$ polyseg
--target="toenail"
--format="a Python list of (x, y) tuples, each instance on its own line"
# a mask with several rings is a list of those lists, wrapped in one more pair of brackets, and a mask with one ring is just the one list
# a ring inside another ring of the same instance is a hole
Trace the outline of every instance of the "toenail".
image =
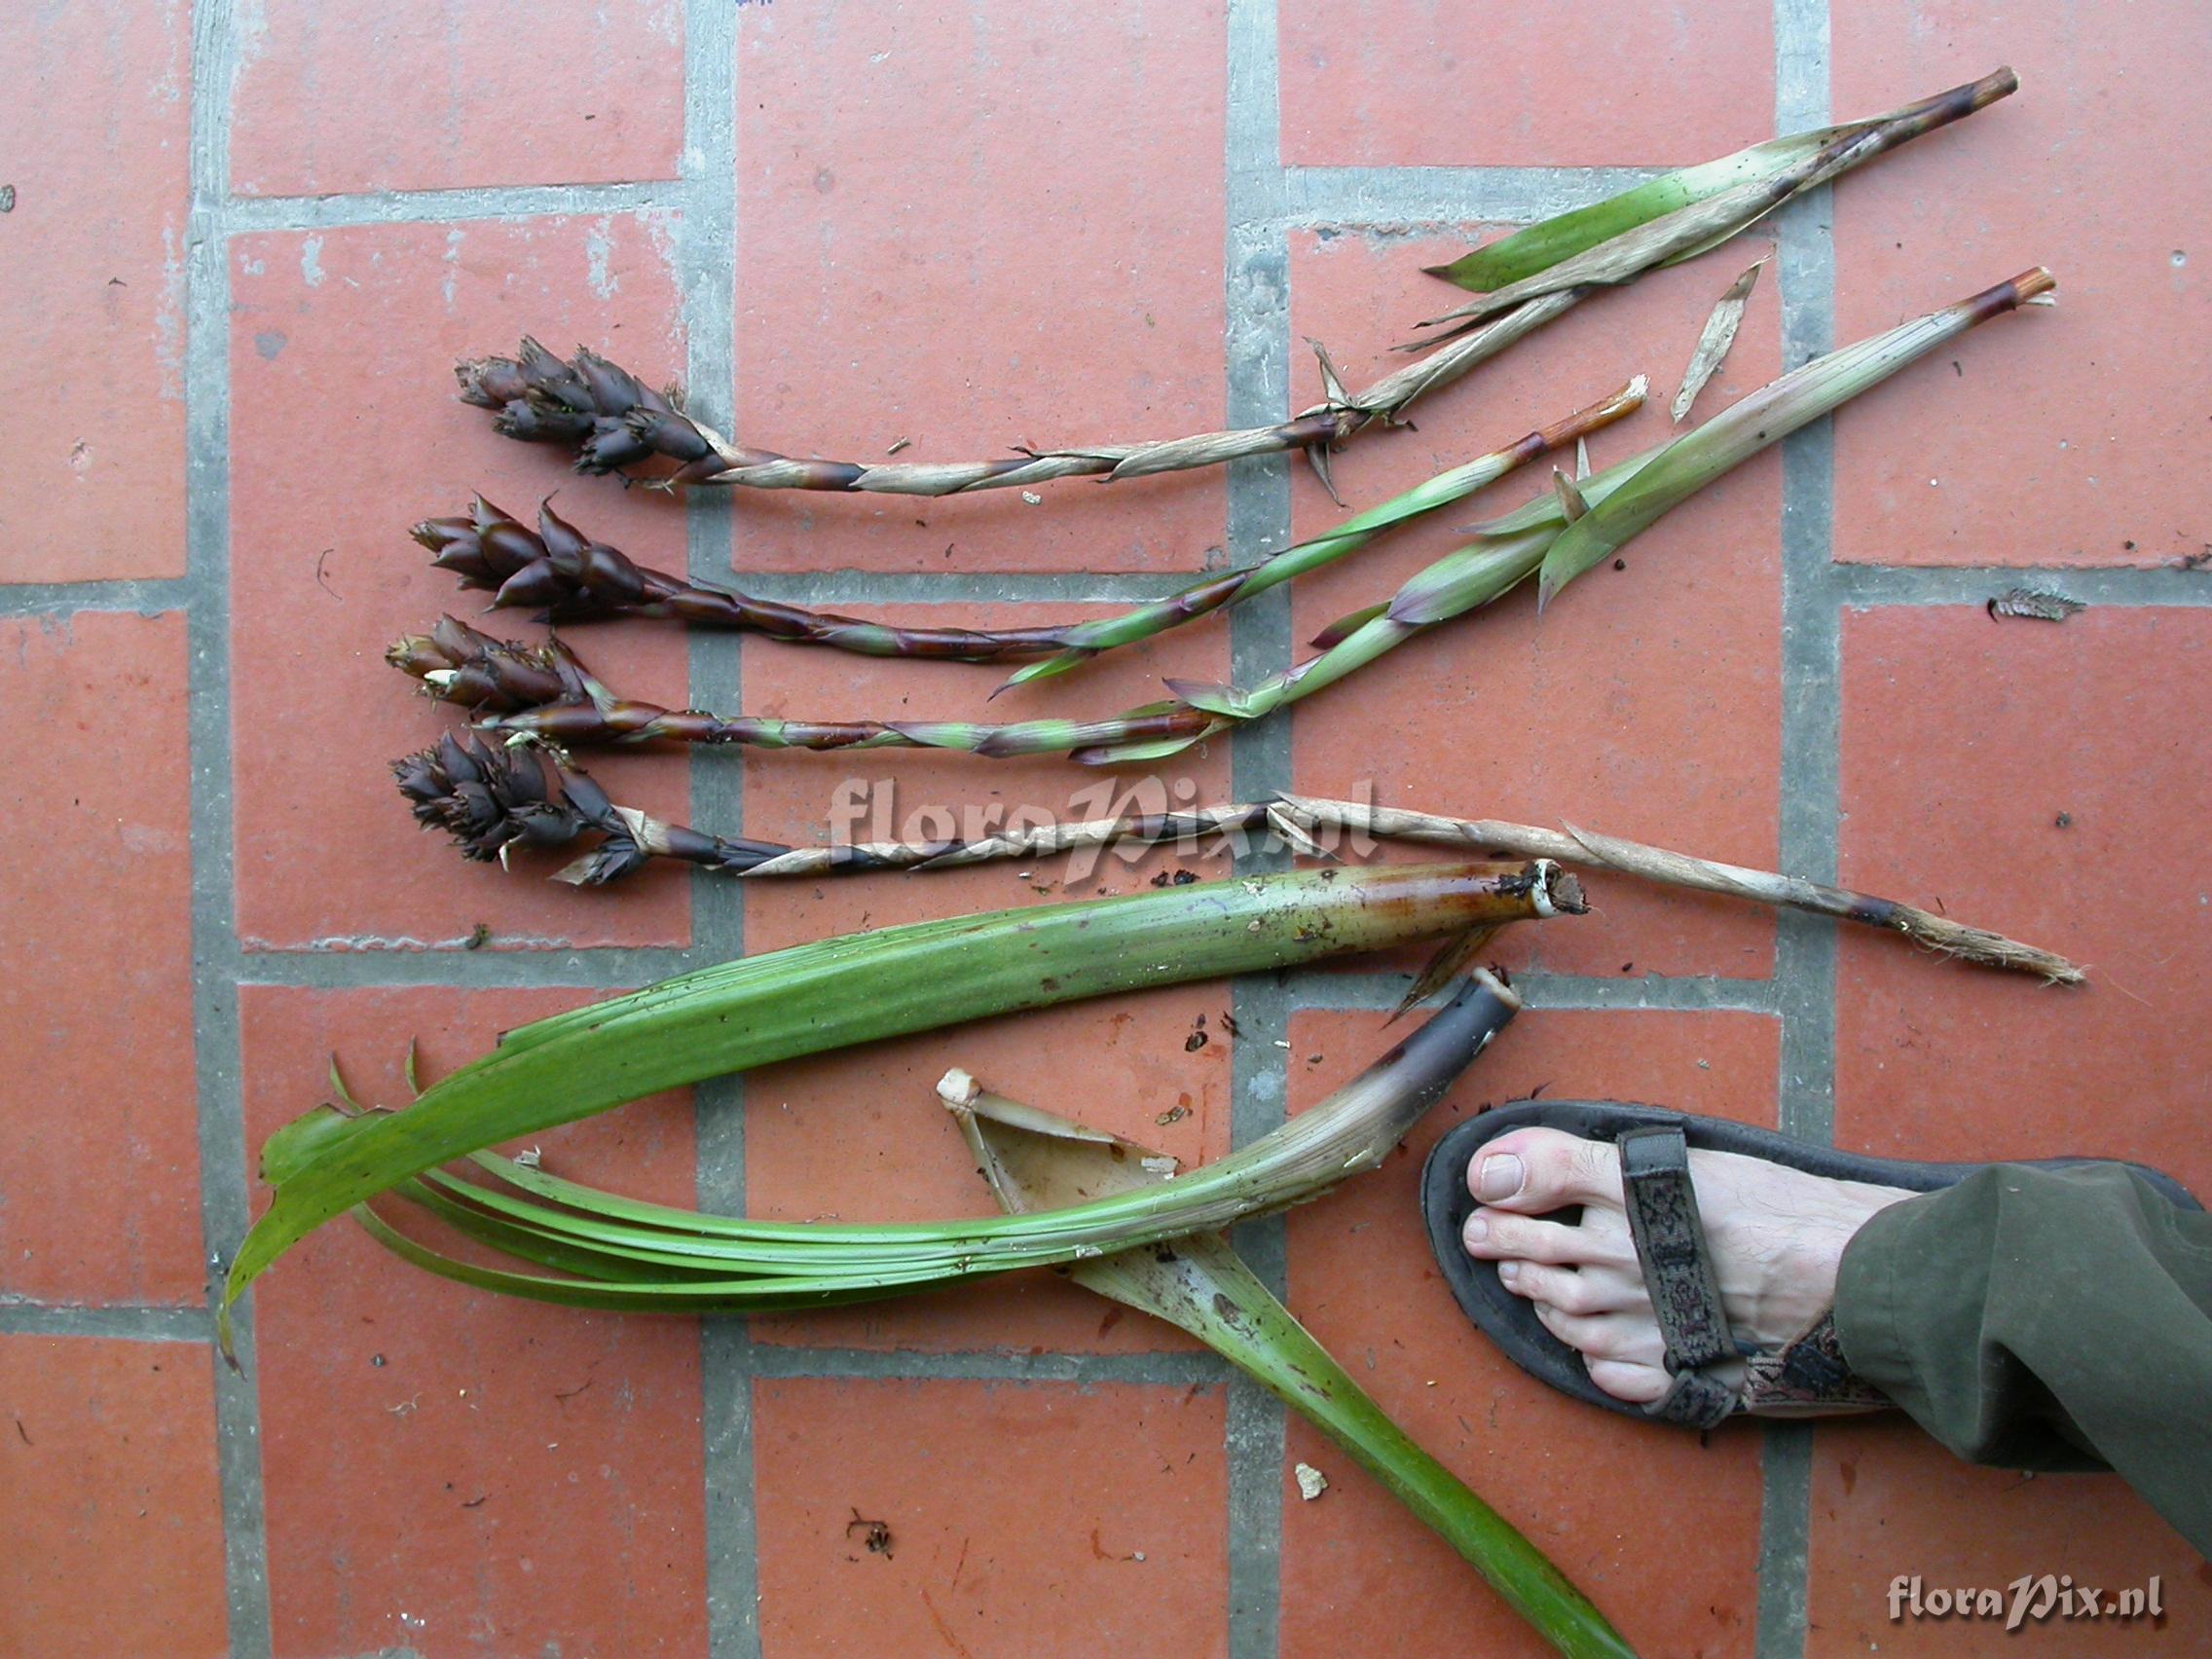
[(1521, 1189), (1525, 1176), (1522, 1161), (1515, 1155), (1497, 1155), (1484, 1159), (1478, 1176), (1477, 1196), (1485, 1201), (1494, 1201), (1512, 1197)]
[(1463, 1238), (1470, 1244), (1483, 1241), (1487, 1238), (1490, 1230), (1488, 1220), (1479, 1214), (1469, 1217), (1463, 1229)]

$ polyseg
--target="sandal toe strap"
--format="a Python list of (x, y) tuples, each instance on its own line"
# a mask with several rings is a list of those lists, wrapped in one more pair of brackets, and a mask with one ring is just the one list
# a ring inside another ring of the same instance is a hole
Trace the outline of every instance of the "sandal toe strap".
[(1627, 1131), (1617, 1141), (1632, 1236), (1664, 1345), (1664, 1364), (1675, 1381), (1666, 1396), (1645, 1409), (1653, 1417), (1702, 1427), (1715, 1424), (1737, 1408), (1739, 1389), (1714, 1377), (1706, 1368), (1739, 1353), (1730, 1335), (1689, 1169), (1686, 1139), (1678, 1127), (1653, 1125)]

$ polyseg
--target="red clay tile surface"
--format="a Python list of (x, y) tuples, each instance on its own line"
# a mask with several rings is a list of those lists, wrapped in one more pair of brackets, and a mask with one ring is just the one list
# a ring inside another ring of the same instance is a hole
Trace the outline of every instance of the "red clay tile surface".
[[(737, 411), (746, 441), (784, 452), (872, 462), (904, 439), (906, 461), (988, 460), (1018, 445), (1044, 449), (1182, 436), (1223, 424), (1223, 3), (1211, 0), (1135, 7), (1045, 7), (990, 0), (950, 22), (928, 11), (746, 9), (738, 18)], [(741, 569), (821, 569), (827, 539), (836, 567), (890, 571), (1196, 570), (1224, 534), (1222, 478), (1201, 471), (1100, 487), (1064, 483), (1033, 503), (1007, 490), (960, 502), (793, 493), (748, 503), (736, 552)]]
[(2212, 203), (2197, 185), (2212, 125), (2200, 89), (2212, 67), (2212, 46), (2187, 7), (2099, 7), (2093, 20), (2060, 0), (2038, 0), (1998, 13), (1883, 1), (1838, 10), (1833, 25), (1833, 99), (1843, 114), (1890, 107), (1901, 83), (1924, 88), (1974, 78), (2007, 61), (2020, 69), (2023, 91), (1955, 130), (1936, 135), (1839, 186), (1835, 194), (1837, 340), (1846, 342), (1974, 292), (2040, 263), (2058, 276), (2058, 308), (2001, 320), (1905, 372), (1893, 388), (1839, 416), (1836, 424), (1836, 557), (1913, 565), (2160, 565), (2202, 550), (2212, 539), (2198, 480), (2212, 460), (2202, 390), (2212, 375), (2212, 313), (2202, 274), (2212, 253)]
[[(528, 331), (566, 350), (574, 338), (642, 362), (674, 350), (675, 324), (665, 219), (624, 217), (371, 228), (240, 237), (233, 243), (233, 650), (254, 669), (235, 683), (238, 917), (244, 940), (272, 948), (455, 947), (488, 925), (492, 947), (684, 941), (687, 930), (684, 883), (655, 869), (630, 893), (575, 895), (535, 878), (559, 861), (505, 878), (420, 836), (379, 761), (426, 745), (454, 722), (381, 659), (392, 638), (424, 630), (448, 609), (513, 637), (539, 634), (518, 610), (483, 620), (484, 597), (463, 591), (405, 535), (416, 518), (464, 512), (473, 491), (521, 515), (571, 481), (557, 453), (498, 437), (487, 415), (452, 399), (456, 358), (506, 351)], [(683, 569), (682, 516), (668, 500), (608, 487), (565, 488), (561, 509), (584, 530), (659, 568)], [(576, 646), (599, 675), (625, 694), (683, 705), (682, 642), (670, 630), (583, 630)], [(612, 756), (590, 763), (618, 800), (678, 821), (687, 816), (682, 768)], [(345, 711), (342, 743), (303, 719), (314, 706)]]
[[(2187, 836), (2212, 803), (2193, 734), (2172, 719), (2172, 684), (2190, 682), (2212, 650), (2212, 618), (2197, 610), (2092, 608), (2062, 625), (1992, 622), (1981, 608), (1930, 608), (1846, 613), (1843, 740), (1843, 878), (1877, 888), (1908, 868), (1926, 897), (2094, 965), (2089, 988), (2007, 996), (2017, 987), (1898, 951), (1869, 937), (1844, 940), (1838, 969), (1836, 1142), (1881, 1155), (1961, 1160), (2079, 1154), (2129, 1158), (2168, 1170), (2200, 1194), (2212, 1189), (2212, 1165), (2196, 1109), (2212, 1068), (2212, 1042), (2193, 1014), (2212, 983), (2200, 868)], [(1812, 1593), (1815, 1619), (1843, 1653), (1855, 1633), (1887, 1624), (1886, 1586), (1897, 1572), (1925, 1572), (1929, 1581), (2007, 1584), (2023, 1572), (2069, 1572), (2113, 1589), (2163, 1572), (2176, 1634), (2212, 1618), (2212, 1586), (2172, 1530), (2116, 1481), (1966, 1472), (1926, 1439), (1895, 1432), (1823, 1429), (1816, 1470)], [(1978, 1628), (1957, 1651), (2125, 1652), (2120, 1633), (2056, 1623), (2011, 1648), (2001, 1632)], [(2004, 1523), (1973, 1533), (1963, 1519), (1995, 1512)], [(2114, 735), (2125, 733), (2126, 766), (2113, 766)]]
[[(1759, 1549), (1759, 1434), (1738, 1427), (1700, 1437), (1598, 1412), (1551, 1391), (1503, 1359), (1460, 1314), (1431, 1260), (1419, 1211), (1419, 1173), (1431, 1146), (1468, 1114), (1523, 1097), (1633, 1099), (1771, 1124), (1779, 1027), (1759, 1014), (1529, 1012), (1501, 1036), (1381, 1171), (1289, 1216), (1291, 1309), (1411, 1434), (1550, 1556), (1643, 1653), (1750, 1654)], [(1294, 1417), (1284, 1457), (1320, 1467), (1332, 1484), (1317, 1501), (1286, 1500), (1283, 1528), (1282, 1653), (1306, 1659), (1341, 1652), (1347, 1629), (1359, 1629), (1361, 1650), (1379, 1656), (1464, 1651), (1537, 1655), (1551, 1650), (1466, 1571), (1456, 1556), (1314, 1429)], [(1290, 1024), (1292, 1109), (1309, 1106), (1381, 1053), (1389, 1042), (1380, 1014), (1301, 1014)], [(1671, 1531), (1664, 1549), (1632, 1518), (1671, 1510), (1698, 1517), (1694, 1530)]]
[(10, 1541), (0, 1558), (0, 1650), (22, 1655), (93, 1656), (159, 1653), (180, 1659), (215, 1659), (229, 1652), (223, 1584), (224, 1543), (217, 1486), (209, 1356), (203, 1348), (167, 1343), (0, 1334), (0, 1411), (13, 1419), (0, 1439), (0, 1529)]
[[(491, 1298), (407, 1267), (349, 1223), (318, 1232), (256, 1291), (257, 1357), (275, 1653), (285, 1657), (396, 1649), (425, 1653), (580, 1651), (692, 1655), (703, 1648), (701, 1445), (697, 1326), (692, 1319), (630, 1319)], [(405, 1043), (419, 1041), (419, 1075), (425, 1084), (485, 1050), (498, 1030), (585, 1001), (578, 993), (251, 988), (241, 1010), (248, 1144), (328, 1096), (332, 1055), (364, 1104), (403, 1105)], [(542, 1136), (546, 1168), (640, 1198), (689, 1204), (694, 1191), (688, 1102), (665, 1098)]]
[(2212, 1036), (2192, 1014), (2212, 988), (2212, 939), (2203, 923), (2208, 895), (2190, 830), (2212, 807), (2212, 790), (2180, 695), (2212, 660), (2212, 615), (2197, 609), (2093, 608), (2062, 625), (1993, 621), (1978, 608), (1906, 608), (1845, 614), (1841, 875), (1873, 888), (1908, 882), (1924, 900), (2091, 964), (2092, 983), (2082, 990), (2029, 993), (1995, 976), (1961, 974), (1868, 935), (1843, 940), (1838, 969), (1837, 1142), (1876, 1153), (1947, 1159), (2088, 1153), (2152, 1161), (2201, 1191), (2212, 1189), (2212, 1158), (2195, 1106), (2212, 1073)]
[[(1352, 679), (1302, 701), (1293, 717), (1294, 775), (1301, 791), (1454, 815), (1586, 828), (1765, 867), (1775, 859), (1779, 697), (1779, 459), (1770, 452), (1711, 488), (1624, 549), (1621, 561), (1585, 575), (1538, 617), (1531, 588), (1405, 645)], [(1348, 502), (1366, 506), (1552, 423), (1645, 372), (1653, 387), (1645, 409), (1590, 440), (1594, 470), (1669, 440), (1668, 405), (1713, 301), (1767, 245), (1754, 239), (1620, 292), (1592, 299), (1460, 382), (1413, 405), (1414, 431), (1369, 430), (1335, 461), (1334, 474)], [(1744, 906), (1657, 896), (1617, 879), (1603, 884), (1599, 918), (1539, 929), (1512, 946), (1516, 960), (1556, 972), (1624, 976), (1704, 973), (1757, 978), (1770, 971), (1772, 922)], [(1467, 233), (1408, 239), (1292, 237), (1292, 335), (1322, 340), (1348, 385), (1363, 386), (1401, 365), (1376, 319), (1422, 315), (1453, 291), (1419, 273), (1478, 240)], [(1338, 616), (1383, 599), (1422, 566), (1468, 541), (1464, 529), (1549, 490), (1552, 467), (1574, 470), (1572, 451), (1531, 462), (1466, 503), (1445, 507), (1293, 587), (1294, 638), (1303, 645)], [(1738, 342), (1696, 408), (1706, 414), (1772, 378), (1780, 364), (1772, 269), (1754, 291)], [(1346, 516), (1300, 467), (1293, 533), (1318, 536)], [(1309, 360), (1297, 362), (1293, 408), (1316, 395)]]
[(1697, 7), (1630, 0), (1602, 9), (1497, 8), (1455, 0), (1282, 0), (1278, 8), (1283, 162), (1297, 166), (1683, 165), (1709, 159), (1770, 135), (1774, 76), (1770, 9), (1748, 0), (1718, 0)]
[[(1224, 1021), (1227, 1001), (1219, 986), (1199, 983), (1014, 1016), (757, 1071), (746, 1081), (748, 1212), (787, 1219), (922, 1221), (999, 1213), (935, 1087), (949, 1066), (965, 1069), (992, 1090), (1175, 1156), (1189, 1168), (1228, 1152), (1232, 1038)], [(1192, 1347), (1183, 1335), (1044, 1272), (923, 1296), (755, 1322), (756, 1340), (866, 1347), (1119, 1351)], [(1040, 1051), (1084, 1055), (1081, 1066), (1037, 1066)]]
[[(0, 789), (0, 808), (17, 827), (6, 883), (0, 886), (0, 1028), (8, 1032), (7, 1092), (18, 1107), (0, 1113), (0, 1169), (40, 1174), (8, 1178), (0, 1210), (0, 1293), (56, 1302), (198, 1303), (203, 1291), (192, 1001), (184, 628), (180, 615), (84, 614), (0, 620), (0, 700), (17, 721), (12, 764)], [(140, 746), (128, 766), (106, 759), (100, 739), (123, 709)], [(55, 973), (55, 946), (66, 940), (68, 971)], [(29, 1110), (32, 1102), (68, 1102), (65, 1110)]]
[(0, 69), (0, 313), (9, 342), (11, 384), (38, 392), (0, 399), (0, 452), (8, 457), (8, 485), (0, 494), (0, 583), (175, 576), (184, 571), (184, 224), (188, 203), (190, 8), (147, 9), (124, 28), (92, 5), (32, 8), (14, 17)]
[(669, 179), (676, 175), (683, 129), (682, 58), (683, 21), (682, 0), (542, 0), (527, 8), (403, 0), (363, 8), (322, 6), (308, 0), (269, 0), (250, 9), (240, 42), (240, 72), (231, 154), (234, 188), (245, 195), (319, 195), (359, 191)]
[[(1804, 1516), (1756, 1430), (1679, 1434), (1567, 1402), (1507, 1364), (1461, 1319), (1430, 1263), (1412, 1199), (1420, 1156), (1454, 1122), (1517, 1094), (1630, 1096), (1756, 1122), (1820, 1121), (1831, 1089), (1838, 1145), (1933, 1157), (2103, 1151), (2159, 1162), (2206, 1192), (2205, 696), (2212, 615), (2177, 563), (2205, 553), (2204, 30), (2176, 0), (1979, 14), (1893, 0), (1819, 9), (1616, 1), (1565, 16), (1403, 0), (961, 9), (560, 0), (539, 4), (39, 7), (0, 60), (0, 311), (13, 353), (0, 414), (0, 712), (13, 738), (0, 959), (0, 1651), (64, 1655), (612, 1654), (1532, 1654), (1535, 1638), (1343, 1453), (1292, 1415), (1282, 1441), (1184, 1334), (1043, 1273), (904, 1301), (714, 1327), (498, 1300), (409, 1269), (346, 1222), (318, 1231), (256, 1287), (246, 1379), (217, 1370), (204, 1280), (269, 1193), (250, 1174), (265, 1135), (325, 1095), (332, 1051), (364, 1100), (397, 1104), (408, 1037), (436, 1077), (516, 1023), (685, 964), (929, 917), (1136, 890), (1226, 864), (1199, 851), (746, 886), (659, 869), (599, 894), (468, 864), (411, 826), (386, 763), (455, 724), (379, 659), (393, 636), (481, 609), (404, 533), (481, 492), (519, 514), (540, 499), (652, 567), (682, 571), (693, 541), (739, 579), (901, 621), (1003, 623), (1088, 615), (1340, 521), (1305, 467), (935, 498), (752, 492), (703, 515), (506, 440), (452, 395), (455, 357), (585, 343), (661, 383), (698, 363), (697, 408), (749, 442), (802, 456), (937, 461), (1183, 434), (1315, 399), (1309, 335), (1360, 386), (1456, 291), (1420, 275), (1537, 196), (1587, 197), (1593, 168), (1693, 164), (1770, 134), (1778, 97), (1874, 111), (2011, 60), (2023, 92), (1711, 256), (1596, 299), (1336, 461), (1356, 509), (1649, 373), (1653, 408), (1592, 442), (1600, 465), (1670, 436), (1664, 410), (1714, 297), (1779, 238), (1814, 263), (1766, 271), (1703, 418), (1781, 369), (1783, 300), (1843, 343), (2046, 261), (2062, 303), (1990, 324), (1837, 419), (1828, 521), (1821, 430), (1739, 469), (1535, 615), (1530, 593), (1411, 644), (1255, 737), (1112, 773), (944, 754), (582, 756), (620, 801), (726, 831), (814, 843), (838, 811), (866, 837), (1223, 801), (1273, 787), (1621, 833), (1764, 867), (1783, 861), (2045, 942), (2092, 966), (2081, 992), (1969, 971), (1860, 929), (1827, 955), (1755, 909), (1592, 876), (1593, 911), (1500, 942), (1535, 1005), (1382, 1169), (1283, 1220), (1289, 1304), (1409, 1430), (1557, 1560), (1645, 1653), (1742, 1659), (1807, 1628), (1806, 1653), (2194, 1653), (2212, 1615), (2212, 1572), (2116, 1481), (1964, 1468), (1901, 1422), (1821, 1427)], [(760, 1216), (900, 1220), (991, 1212), (932, 1086), (945, 1068), (1199, 1162), (1324, 1093), (1401, 1035), (1378, 1011), (1414, 953), (1268, 984), (1177, 986), (763, 1069), (735, 1101), (657, 1099), (542, 1137), (555, 1169), (671, 1203), (728, 1192)], [(1003, 667), (905, 665), (748, 641), (724, 686), (660, 623), (576, 627), (570, 642), (622, 693), (811, 717), (1096, 717), (1160, 696), (1161, 680), (1265, 674), (1274, 601), (987, 702)], [(1893, 1623), (1892, 1577), (1999, 1584), (2046, 1569), (2114, 1588), (2160, 1575), (2162, 1631)], [(1548, 461), (1292, 589), (1291, 638), (1303, 642), (1548, 483)], [(1992, 622), (1978, 578), (1932, 567), (2095, 566), (2067, 623)]]
[[(953, 1381), (765, 1380), (755, 1386), (761, 1649), (768, 1659), (827, 1652), (1019, 1654), (1051, 1659), (1118, 1651), (1205, 1658), (1225, 1652), (1224, 1393), (1218, 1386), (1017, 1385)], [(872, 1550), (870, 1521), (887, 1530)]]
[[(1907, 1424), (1866, 1422), (1820, 1427), (1814, 1456), (1808, 1659), (1833, 1659), (1874, 1651), (1921, 1651), (1975, 1659), (2015, 1654), (2063, 1659), (2200, 1651), (2212, 1608), (2212, 1567), (2112, 1476), (2045, 1474), (2027, 1478), (2014, 1471), (1965, 1467), (1937, 1453)], [(1937, 1587), (2009, 1588), (2021, 1576), (2062, 1575), (2113, 1597), (2157, 1578), (2164, 1617), (2157, 1621), (2048, 1617), (2007, 1631), (2001, 1618), (1891, 1620), (1889, 1595), (1894, 1578), (1918, 1574), (1925, 1593)]]

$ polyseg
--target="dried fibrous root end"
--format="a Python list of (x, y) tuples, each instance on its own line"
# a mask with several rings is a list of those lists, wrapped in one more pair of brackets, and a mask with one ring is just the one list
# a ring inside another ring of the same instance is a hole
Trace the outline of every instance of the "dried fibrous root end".
[(1985, 930), (1966, 926), (1926, 911), (1901, 905), (1892, 924), (1904, 935), (1936, 953), (1991, 967), (2037, 975), (2053, 984), (2076, 985), (2086, 982), (2086, 971), (2063, 957)]
[(949, 1070), (939, 1080), (936, 1091), (948, 1108), (962, 1109), (972, 1106), (982, 1091), (974, 1077), (963, 1069), (955, 1067)]
[(1533, 860), (1534, 884), (1531, 895), (1538, 916), (1547, 917), (1562, 913), (1575, 915), (1587, 913), (1588, 903), (1582, 884), (1573, 873), (1550, 859)]

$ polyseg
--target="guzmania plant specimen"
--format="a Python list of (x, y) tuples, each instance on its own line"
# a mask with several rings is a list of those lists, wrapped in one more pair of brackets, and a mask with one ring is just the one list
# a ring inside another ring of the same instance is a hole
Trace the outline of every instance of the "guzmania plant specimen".
[(541, 701), (479, 693), (488, 678), (467, 672), (475, 663), (437, 662), (412, 638), (392, 647), (391, 661), (424, 681), (435, 697), (477, 711), (479, 728), (537, 738), (560, 746), (662, 741), (805, 750), (940, 748), (995, 757), (1063, 753), (1088, 765), (1159, 759), (1321, 690), (1444, 622), (1490, 604), (1536, 575), (1539, 607), (1682, 500), (1743, 461), (1987, 319), (2047, 297), (2054, 279), (2040, 266), (1950, 306), (1823, 356), (1776, 379), (1679, 438), (1576, 481), (1555, 472), (1555, 489), (1522, 508), (1474, 528), (1475, 539), (1414, 575), (1390, 600), (1342, 618), (1315, 639), (1319, 653), (1246, 688), (1169, 680), (1170, 698), (1097, 720), (1053, 719), (997, 723), (937, 720), (818, 720), (673, 710), (618, 695), (595, 681), (558, 645), (539, 648), (533, 660), (550, 682), (571, 676), (583, 689)]
[(754, 633), (794, 644), (822, 645), (871, 656), (977, 661), (1047, 658), (1014, 676), (1018, 681), (1058, 673), (1101, 651), (1155, 636), (1356, 552), (1386, 531), (1464, 498), (1522, 465), (1579, 440), (1641, 407), (1645, 384), (1640, 379), (1604, 398), (1352, 517), (1332, 531), (1249, 567), (1206, 577), (1186, 589), (1115, 617), (1035, 627), (989, 629), (905, 627), (767, 601), (637, 565), (618, 549), (588, 537), (543, 505), (536, 532), (479, 497), (466, 516), (423, 521), (410, 532), (463, 586), (493, 593), (491, 608), (535, 608), (544, 621), (562, 624), (635, 615)]
[(1454, 381), (1596, 292), (1719, 246), (1787, 202), (1901, 144), (1984, 108), (2018, 88), (2011, 70), (2004, 69), (1877, 117), (1774, 139), (1658, 179), (1515, 233), (1435, 272), (1482, 297), (1440, 318), (1442, 342), (1419, 346), (1419, 358), (1357, 393), (1347, 390), (1320, 352), (1325, 399), (1282, 424), (1147, 443), (1023, 449), (1000, 460), (947, 463), (865, 462), (795, 458), (736, 443), (687, 411), (678, 390), (656, 391), (634, 375), (585, 348), (567, 363), (527, 337), (516, 356), (465, 360), (457, 369), (462, 401), (494, 411), (498, 430), (509, 437), (573, 448), (578, 471), (605, 474), (657, 461), (675, 468), (654, 483), (940, 496), (1086, 476), (1121, 479), (1212, 465), (1250, 456), (1304, 450), (1327, 482), (1326, 455), (1373, 423), (1397, 424), (1418, 396)]

